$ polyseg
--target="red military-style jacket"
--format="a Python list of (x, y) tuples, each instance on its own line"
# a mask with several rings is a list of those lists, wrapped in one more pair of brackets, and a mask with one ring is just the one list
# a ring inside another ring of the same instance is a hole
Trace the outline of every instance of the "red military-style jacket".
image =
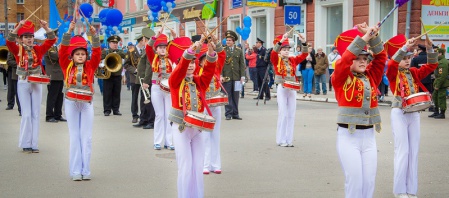
[(336, 64), (332, 79), (332, 84), (335, 90), (335, 96), (338, 102), (339, 112), (336, 123), (347, 124), (350, 131), (354, 133), (356, 125), (362, 125), (367, 126), (374, 125), (377, 132), (380, 132), (380, 125), (381, 121), (379, 111), (377, 107), (378, 105), (376, 90), (381, 81), (387, 57), (386, 52), (384, 51), (382, 42), (378, 36), (369, 41), (370, 46), (375, 46), (371, 48), (374, 54), (374, 59), (366, 68), (365, 74), (355, 74), (351, 72), (350, 67), (366, 45), (366, 42), (357, 36), (351, 44), (343, 54), (341, 59), (336, 62)]
[[(221, 43), (218, 43), (216, 47), (216, 50), (218, 59), (216, 62), (216, 68), (212, 79), (209, 86), (206, 91), (206, 98), (209, 98), (215, 96), (220, 93), (220, 87), (221, 89), (220, 82), (220, 77), (222, 69), (223, 69), (224, 63), (226, 59), (226, 52), (225, 52)], [(200, 68), (198, 74), (202, 74), (203, 72), (203, 68)]]
[[(284, 60), (280, 57), (279, 53), (282, 46), (278, 43), (274, 46), (273, 50), (275, 53), (272, 52), (270, 55), (270, 59), (274, 67), (275, 75), (275, 83), (282, 83), (287, 80), (288, 81), (295, 81), (296, 83), (296, 77), (295, 73), (297, 69), (298, 64), (305, 60), (308, 55), (308, 52), (307, 45), (303, 45), (301, 54), (294, 57), (289, 57), (288, 59)], [(287, 72), (287, 67), (291, 67), (290, 68), (289, 72)]]
[(392, 58), (392, 59), (388, 61), (388, 66), (386, 75), (389, 81), (391, 91), (394, 95), (395, 99), (392, 104), (392, 108), (402, 108), (402, 102), (403, 98), (407, 97), (412, 94), (419, 93), (419, 84), (423, 78), (424, 78), (434, 71), (438, 66), (438, 53), (427, 53), (427, 64), (422, 66), (419, 68), (414, 67), (406, 69), (399, 69), (399, 64), (407, 52), (401, 49), (399, 49)]
[(70, 42), (71, 34), (65, 33), (59, 50), (59, 63), (63, 72), (65, 85), (67, 88), (74, 87), (82, 89), (84, 87), (89, 87), (91, 92), (95, 91), (94, 90), (93, 85), (94, 78), (94, 74), (99, 65), (101, 61), (101, 51), (99, 39), (97, 35), (92, 38), (92, 50), (91, 59), (86, 61), (83, 65), (83, 72), (82, 76), (81, 85), (76, 83), (80, 79), (76, 80), (78, 70), (74, 62), (70, 59), (71, 53), (69, 50), (69, 46)]
[[(158, 73), (164, 73), (168, 74), (172, 73), (173, 70), (172, 63), (168, 57), (170, 55), (168, 54), (167, 53), (163, 59), (155, 53), (155, 49), (153, 47), (157, 38), (153, 37), (150, 40), (149, 44), (145, 47), (145, 49), (147, 56), (148, 60), (150, 63), (152, 67), (153, 76), (158, 77)], [(161, 65), (159, 65), (163, 62), (161, 61), (162, 59), (165, 64), (165, 71), (162, 70), (163, 66)]]

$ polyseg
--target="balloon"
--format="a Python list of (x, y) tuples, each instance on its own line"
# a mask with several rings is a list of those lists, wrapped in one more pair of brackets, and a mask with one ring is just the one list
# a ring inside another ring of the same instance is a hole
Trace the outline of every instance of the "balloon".
[(118, 28), (117, 26), (113, 26), (112, 28), (115, 32), (116, 30), (117, 32)]
[(121, 23), (123, 19), (123, 14), (119, 11), (121, 10), (115, 9), (111, 9), (107, 14), (107, 21), (109, 25), (113, 26), (117, 26)]
[(251, 17), (247, 16), (245, 16), (243, 20), (243, 23), (245, 27), (251, 27), (252, 25)]
[(173, 11), (173, 8), (168, 8), (168, 11), (169, 13)]
[(167, 2), (166, 5), (168, 8), (172, 8), (173, 5), (172, 2)]
[(116, 35), (120, 34), (120, 31), (118, 30), (116, 31), (115, 32)]
[(226, 39), (225, 37), (222, 41), (222, 45), (225, 46), (226, 44)]
[(154, 21), (154, 17), (151, 15), (150, 17), (149, 15), (149, 20)]
[(148, 16), (152, 16), (152, 12), (153, 13), (150, 9), (147, 13)]
[(159, 13), (157, 12), (153, 12), (152, 15), (155, 19), (159, 19)]
[(160, 1), (158, 0), (147, 0), (147, 4), (150, 10), (154, 12), (158, 12), (160, 11), (162, 7)]
[(93, 8), (91, 4), (87, 3), (84, 3), (80, 5), (79, 10), (81, 10), (83, 14), (84, 14), (86, 18), (90, 18), (92, 16), (93, 12)]
[(161, 6), (163, 7), (167, 7), (166, 2), (165, 1), (161, 1)]
[(175, 8), (176, 7), (176, 3), (174, 2), (172, 2), (172, 8)]
[(169, 8), (167, 6), (163, 6), (162, 9), (164, 12), (168, 12)]
[(88, 18), (89, 23), (92, 23), (93, 19), (94, 18)]
[(101, 10), (99, 14), (99, 17), (100, 21), (102, 24), (107, 26), (108, 24), (107, 18), (107, 14), (108, 14), (110, 10), (113, 10), (111, 9), (108, 8)]
[(239, 27), (237, 27), (236, 30), (237, 33), (241, 35), (242, 33), (242, 29)]

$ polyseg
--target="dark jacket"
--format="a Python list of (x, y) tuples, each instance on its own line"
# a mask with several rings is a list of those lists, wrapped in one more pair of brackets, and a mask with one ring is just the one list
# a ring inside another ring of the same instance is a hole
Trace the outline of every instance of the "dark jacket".
[[(152, 71), (150, 62), (148, 60), (147, 55), (145, 50), (143, 50), (141, 56), (141, 57), (137, 66), (137, 76), (138, 78), (136, 78), (136, 84), (140, 84), (140, 83), (139, 78), (141, 78), (142, 78), (142, 82), (147, 84), (150, 85), (152, 84), (152, 76), (153, 72)], [(147, 69), (148, 68), (150, 69)]]
[[(310, 55), (312, 59), (311, 63), (312, 67), (312, 69), (315, 69), (316, 60), (315, 57), (315, 53), (312, 51), (310, 54)], [(306, 60), (305, 60), (302, 62), (301, 63), (300, 71), (304, 70), (306, 69), (306, 65), (308, 61)]]
[(45, 70), (48, 76), (49, 75), (51, 79), (51, 80), (55, 80), (60, 81), (64, 80), (63, 73), (59, 63), (59, 59), (58, 50), (56, 46), (52, 46), (47, 52), (44, 56), (44, 60), (46, 64)]
[(138, 51), (138, 49), (136, 46), (135, 48), (132, 52), (130, 51), (127, 52), (126, 59), (124, 65), (125, 70), (129, 72), (129, 82), (133, 83), (134, 84), (136, 83), (137, 65), (138, 65), (141, 55)]
[(444, 55), (438, 57), (438, 66), (434, 72), (435, 75), (434, 88), (438, 88), (439, 89), (449, 87), (448, 72), (449, 74), (448, 61), (448, 60), (444, 58)]
[[(427, 53), (423, 51), (424, 52), (419, 53), (419, 55), (417, 57), (413, 58), (410, 64), (411, 68), (412, 67), (420, 68), (421, 66), (422, 65), (427, 64)], [(427, 84), (432, 83), (431, 78), (431, 74), (428, 75), (420, 81), (424, 84)]]
[[(11, 79), (14, 80), (18, 80), (18, 75), (16, 74), (17, 66), (16, 60), (14, 56), (10, 51), (8, 54), (7, 61), (8, 69), (8, 73), (11, 74), (12, 74)], [(10, 73), (9, 72), (9, 71), (13, 71)]]
[(267, 50), (266, 48), (262, 46), (261, 48), (257, 50), (257, 57), (256, 64), (256, 68), (266, 68), (268, 66), (268, 62), (266, 61), (265, 57)]

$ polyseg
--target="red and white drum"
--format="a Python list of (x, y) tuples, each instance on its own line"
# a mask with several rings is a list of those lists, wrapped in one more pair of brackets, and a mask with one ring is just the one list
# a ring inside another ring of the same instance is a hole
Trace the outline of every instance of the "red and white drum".
[(161, 79), (163, 80), (159, 81), (159, 84), (160, 88), (163, 92), (170, 93), (170, 87), (169, 89), (168, 79)]
[(198, 129), (199, 130), (212, 131), (214, 128), (215, 123), (216, 119), (211, 116), (201, 113), (193, 111), (187, 111), (185, 116), (184, 117), (184, 121), (186, 126)]
[(91, 102), (93, 97), (93, 93), (90, 91), (79, 89), (69, 88), (71, 89), (68, 89), (65, 95), (66, 98), (73, 101), (78, 102), (84, 102), (89, 103)]
[(403, 107), (402, 109), (404, 113), (409, 113), (413, 112), (422, 111), (430, 107), (432, 104), (431, 94), (427, 92), (419, 92), (421, 93), (416, 93), (404, 98), (402, 103)]
[(297, 82), (290, 81), (286, 81), (283, 83), (283, 87), (287, 89), (290, 89), (295, 91), (299, 91), (301, 87), (299, 83)]
[(30, 83), (41, 84), (49, 84), (50, 82), (50, 76), (44, 75), (38, 74), (40, 75), (33, 74), (35, 75), (30, 75), (27, 77), (27, 81)]
[(223, 94), (217, 94), (219, 95), (209, 98), (206, 99), (207, 104), (211, 107), (213, 107), (227, 105), (229, 104), (228, 100), (228, 96)]

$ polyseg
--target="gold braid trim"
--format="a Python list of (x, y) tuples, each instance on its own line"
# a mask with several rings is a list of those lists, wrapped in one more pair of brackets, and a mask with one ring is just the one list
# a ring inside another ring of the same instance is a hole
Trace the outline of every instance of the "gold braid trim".
[[(347, 102), (353, 101), (352, 100), (354, 95), (355, 85), (356, 80), (357, 80), (355, 76), (354, 76), (352, 80), (352, 82), (348, 82), (348, 80), (346, 80), (345, 85), (344, 83), (343, 89), (345, 93), (345, 98)], [(351, 96), (352, 97), (348, 98), (347, 93), (350, 88), (351, 90), (351, 86), (352, 88)], [(349, 80), (349, 75), (348, 78)]]

